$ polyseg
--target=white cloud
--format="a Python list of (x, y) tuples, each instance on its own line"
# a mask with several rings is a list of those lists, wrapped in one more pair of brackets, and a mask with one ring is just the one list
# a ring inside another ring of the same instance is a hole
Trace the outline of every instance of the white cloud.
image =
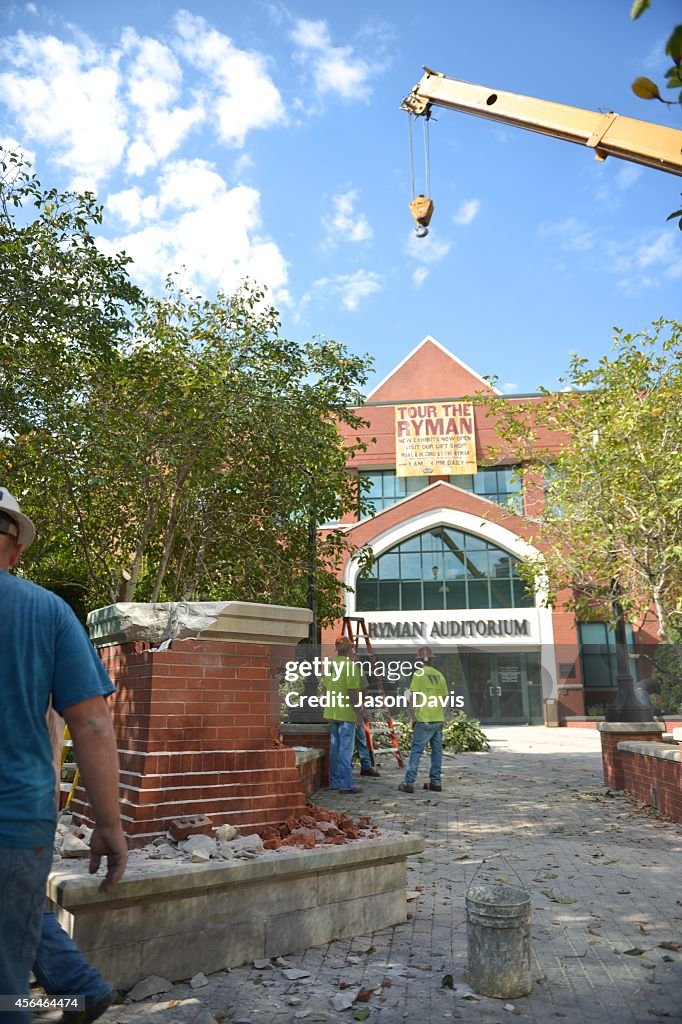
[(320, 97), (328, 93), (334, 93), (347, 100), (359, 100), (368, 101), (370, 92), (369, 83), (371, 77), (383, 69), (383, 61), (370, 62), (357, 54), (352, 46), (333, 46), (325, 20), (316, 21), (298, 19), (290, 35), (297, 50), (296, 56), (306, 68), (310, 68), (317, 93)]
[(592, 249), (595, 243), (595, 233), (573, 218), (568, 218), (564, 221), (552, 223), (546, 222), (539, 226), (539, 233), (541, 237), (549, 238), (554, 237), (559, 239), (560, 246), (563, 250), (573, 252), (586, 251)]
[(181, 144), (193, 126), (203, 121), (207, 113), (200, 99), (187, 109), (175, 105), (181, 94), (182, 72), (179, 62), (170, 49), (153, 38), (140, 38), (131, 28), (123, 31), (123, 46), (130, 60), (126, 76), (127, 94), (135, 116), (135, 136), (128, 152), (127, 169), (132, 174), (142, 174), (172, 154)]
[(471, 223), (477, 215), (480, 209), (480, 200), (476, 199), (471, 199), (461, 203), (454, 215), (453, 219), (455, 223), (460, 226), (465, 226)]
[(622, 276), (618, 282), (620, 289), (633, 293), (648, 288), (659, 287), (663, 278), (674, 280), (682, 277), (682, 266), (678, 258), (679, 245), (674, 229), (670, 227), (647, 237), (617, 243), (612, 242), (607, 245), (606, 252), (609, 266)]
[(357, 212), (355, 208), (359, 193), (356, 188), (343, 193), (332, 196), (332, 213), (323, 220), (327, 235), (327, 243), (333, 245), (339, 240), (344, 241), (359, 242), (367, 240), (372, 237), (373, 231), (365, 215)]
[(508, 382), (500, 385), (499, 390), (504, 394), (512, 394), (518, 392), (519, 388), (519, 384)]
[(412, 280), (416, 287), (421, 287), (421, 286), (427, 278), (429, 274), (429, 270), (424, 267), (419, 267), (413, 271), (412, 276)]
[(180, 160), (167, 165), (157, 180), (158, 190), (156, 195), (142, 196), (140, 190), (130, 189), (112, 196), (109, 200), (117, 214), (138, 229), (111, 240), (98, 239), (100, 246), (107, 251), (125, 250), (135, 261), (130, 270), (144, 285), (157, 284), (170, 272), (186, 268), (185, 284), (206, 290), (216, 287), (231, 293), (246, 276), (269, 288), (280, 305), (289, 300), (286, 288), (288, 275), (287, 262), (276, 244), (262, 232), (259, 191), (239, 185), (231, 189), (209, 162), (201, 160)]
[(437, 263), (445, 257), (453, 246), (449, 240), (439, 240), (432, 230), (427, 236), (420, 238), (412, 231), (407, 237), (405, 245), (405, 251), (410, 258), (422, 263), (429, 264)]
[(127, 227), (135, 227), (144, 220), (150, 220), (155, 216), (158, 208), (158, 199), (154, 196), (143, 196), (140, 187), (134, 187), (108, 195), (106, 202), (106, 209), (118, 217)]
[(5, 41), (0, 57), (9, 69), (0, 74), (0, 93), (30, 141), (52, 145), (57, 163), (73, 173), (72, 186), (79, 189), (94, 188), (120, 163), (127, 142), (126, 113), (118, 95), (121, 78), (119, 68), (120, 52), (101, 52), (88, 38), (81, 38), (80, 46), (62, 41), (53, 36), (36, 36), (20, 32)]
[(382, 284), (379, 275), (375, 272), (360, 269), (351, 274), (341, 274), (330, 277), (319, 278), (312, 284), (312, 291), (303, 296), (300, 305), (303, 309), (310, 304), (315, 294), (325, 297), (325, 294), (337, 296), (345, 309), (352, 312), (356, 311), (362, 300), (381, 290)]
[(175, 17), (175, 25), (178, 35), (176, 46), (184, 57), (207, 76), (212, 95), (208, 101), (212, 114), (216, 120), (220, 140), (236, 147), (242, 147), (249, 131), (284, 123), (286, 119), (282, 97), (266, 70), (266, 60), (261, 54), (238, 49), (229, 37), (210, 27), (204, 18), (182, 9)]
[(331, 41), (326, 22), (322, 20), (315, 21), (299, 19), (291, 33), (292, 40), (298, 48), (304, 50), (311, 49), (324, 51), (331, 47)]

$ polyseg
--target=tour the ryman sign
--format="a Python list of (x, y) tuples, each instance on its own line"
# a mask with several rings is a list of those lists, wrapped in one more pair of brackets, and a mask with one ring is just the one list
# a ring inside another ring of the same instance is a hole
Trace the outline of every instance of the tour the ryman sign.
[(471, 474), (477, 472), (474, 414), (473, 406), (467, 402), (440, 402), (424, 404), (395, 406), (396, 473), (398, 477), (462, 474)]

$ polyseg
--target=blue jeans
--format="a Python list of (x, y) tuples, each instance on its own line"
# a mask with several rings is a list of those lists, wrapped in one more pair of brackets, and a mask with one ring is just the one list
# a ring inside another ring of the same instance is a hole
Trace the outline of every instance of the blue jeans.
[(354, 785), (351, 764), (355, 739), (355, 722), (347, 722), (330, 720), (331, 731), (330, 736), (330, 788), (338, 790), (351, 790)]
[[(41, 932), (41, 921), (47, 878), (52, 862), (53, 851), (51, 842), (48, 846), (38, 849), (18, 849), (0, 846), (0, 995), (28, 996), (30, 975)], [(2, 1024), (24, 1024), (31, 1021), (31, 1011), (16, 1009), (2, 1014)]]
[(357, 725), (355, 732), (355, 747), (359, 756), (361, 769), (369, 769), (373, 767), (368, 745), (366, 741), (366, 738), (364, 725)]
[(416, 779), (421, 757), (427, 744), (431, 742), (431, 760), (429, 778), (430, 783), (434, 785), (441, 785), (442, 757), (442, 738), (443, 722), (428, 723), (416, 721), (414, 728), (411, 749), (405, 777), (405, 784), (413, 785)]
[(61, 926), (52, 912), (44, 911), (42, 919), (42, 932), (33, 965), (33, 972), (38, 982), (48, 995), (85, 995), (86, 1008), (112, 994), (112, 989), (104, 980), (96, 969), (89, 964), (80, 950)]

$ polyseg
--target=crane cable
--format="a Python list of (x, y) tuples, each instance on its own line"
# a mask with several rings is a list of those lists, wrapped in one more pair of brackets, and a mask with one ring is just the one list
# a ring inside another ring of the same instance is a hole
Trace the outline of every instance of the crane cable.
[[(430, 148), (429, 125), (429, 117), (424, 117), (423, 123), (425, 179), (426, 189), (426, 195), (430, 195)], [(416, 195), (415, 181), (413, 142), (412, 126), (413, 120), (417, 116), (408, 111), (408, 135), (411, 190), (411, 198), (414, 199)]]
[[(426, 187), (425, 195), (421, 194), (417, 198), (415, 183), (414, 156), (412, 126), (413, 119), (417, 116), (408, 111), (408, 132), (409, 154), (411, 189), (412, 201), (410, 205), (412, 210), (415, 200), (427, 199), (433, 211), (433, 205), (429, 199), (430, 191), (430, 151), (429, 128), (429, 119), (428, 115), (423, 118), (423, 124), (425, 183)], [(419, 237), (424, 237), (428, 232), (428, 222), (430, 218), (430, 213), (423, 224), (413, 211), (413, 216), (417, 222), (416, 232)]]

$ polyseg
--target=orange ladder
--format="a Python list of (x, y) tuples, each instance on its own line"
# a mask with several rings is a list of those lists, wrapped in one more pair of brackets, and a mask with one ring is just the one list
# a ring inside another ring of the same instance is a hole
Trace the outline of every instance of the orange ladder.
[[(347, 636), (353, 645), (356, 655), (359, 655), (359, 644), (361, 640), (364, 642), (370, 664), (372, 668), (372, 677), (381, 697), (386, 696), (381, 678), (375, 673), (376, 660), (364, 618), (356, 616), (344, 616), (342, 635)], [(399, 768), (403, 768), (404, 764), (394, 723), (388, 708), (384, 708), (384, 715), (396, 760)], [(369, 720), (364, 720), (364, 726), (367, 743), (372, 761), (374, 765), (374, 751)], [(352, 628), (355, 623), (355, 632)]]

